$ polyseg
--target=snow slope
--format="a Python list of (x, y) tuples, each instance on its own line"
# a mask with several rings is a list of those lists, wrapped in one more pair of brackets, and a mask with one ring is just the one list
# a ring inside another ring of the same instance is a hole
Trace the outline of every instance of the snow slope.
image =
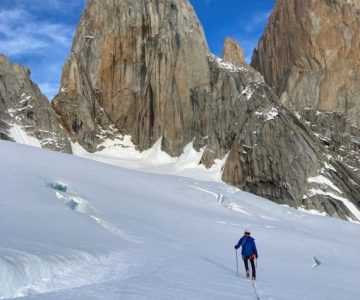
[(193, 148), (193, 143), (190, 143), (184, 147), (183, 153), (178, 157), (171, 157), (165, 152), (161, 150), (161, 138), (153, 146), (153, 147), (143, 152), (139, 152), (131, 141), (131, 136), (120, 136), (113, 140), (109, 139), (105, 139), (104, 143), (102, 144), (103, 150), (93, 153), (89, 153), (77, 143), (72, 145), (73, 154), (82, 157), (129, 169), (144, 171), (148, 173), (165, 174), (179, 175), (191, 178), (221, 182), (221, 170), (224, 165), (226, 160), (226, 155), (222, 160), (216, 159), (211, 169), (206, 169), (204, 165), (199, 164), (203, 154), (203, 149), (198, 152)]
[(273, 203), (218, 182), (204, 181), (172, 175), (141, 173), (81, 158), (7, 142), (0, 142), (0, 280), (0, 299), (20, 297), (31, 299), (187, 299), (257, 299), (251, 282), (243, 278), (242, 265), (239, 261), (241, 277), (237, 278), (234, 246), (245, 227), (250, 227), (256, 240), (259, 252), (258, 279), (254, 285), (261, 300), (359, 299), (360, 251), (360, 227), (356, 224), (320, 216), (315, 216)]

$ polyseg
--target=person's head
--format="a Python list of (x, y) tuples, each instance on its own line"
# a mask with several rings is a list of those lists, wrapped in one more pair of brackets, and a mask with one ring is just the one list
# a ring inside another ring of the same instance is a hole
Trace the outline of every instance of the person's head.
[(249, 234), (251, 234), (249, 229), (245, 229), (244, 231), (244, 235), (249, 236), (251, 235)]

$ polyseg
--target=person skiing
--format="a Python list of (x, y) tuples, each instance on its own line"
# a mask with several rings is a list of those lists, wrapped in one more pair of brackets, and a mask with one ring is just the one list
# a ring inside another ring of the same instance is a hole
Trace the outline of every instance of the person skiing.
[(250, 260), (252, 271), (252, 279), (255, 280), (256, 278), (256, 274), (255, 261), (258, 257), (257, 248), (256, 250), (255, 240), (250, 235), (250, 230), (246, 229), (245, 228), (244, 235), (239, 241), (235, 247), (236, 250), (242, 247), (242, 252), (241, 252), (245, 267), (247, 279), (248, 278), (250, 277), (250, 273), (248, 263)]

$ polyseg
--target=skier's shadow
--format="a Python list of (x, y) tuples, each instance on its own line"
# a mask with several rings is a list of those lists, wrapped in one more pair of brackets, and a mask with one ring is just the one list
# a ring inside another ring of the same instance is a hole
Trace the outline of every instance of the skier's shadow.
[(207, 262), (226, 271), (227, 273), (234, 274), (235, 271), (234, 270), (215, 261), (205, 257), (202, 257), (200, 258)]

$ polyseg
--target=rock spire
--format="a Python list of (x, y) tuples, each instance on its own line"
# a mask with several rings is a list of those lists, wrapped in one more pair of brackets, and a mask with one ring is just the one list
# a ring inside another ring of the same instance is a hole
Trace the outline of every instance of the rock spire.
[(222, 55), (222, 59), (227, 62), (231, 63), (237, 66), (240, 66), (246, 64), (243, 51), (239, 43), (235, 40), (231, 38), (227, 37), (225, 40), (224, 47)]

